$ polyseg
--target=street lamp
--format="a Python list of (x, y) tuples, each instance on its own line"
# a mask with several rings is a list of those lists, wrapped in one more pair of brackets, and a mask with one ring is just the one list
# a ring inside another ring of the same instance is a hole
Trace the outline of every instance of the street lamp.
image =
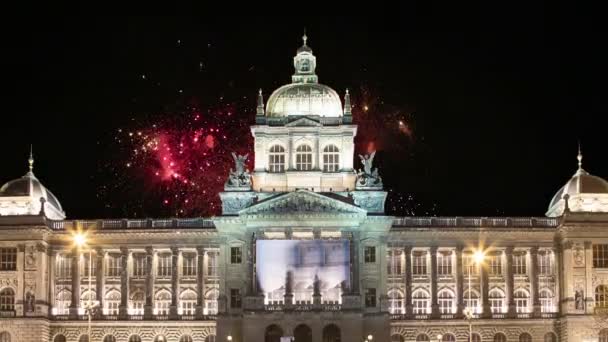
[[(92, 248), (89, 247), (89, 252), (88, 283), (88, 298), (87, 303), (85, 309), (87, 313), (88, 317), (88, 332), (87, 334), (89, 342), (91, 341), (91, 327), (92, 311), (98, 304), (97, 299), (95, 302), (91, 301), (92, 285)], [(74, 233), (73, 238), (74, 243), (81, 251), (87, 244), (87, 238), (85, 233), (79, 232), (75, 234)]]
[[(472, 326), (473, 310), (471, 300), (471, 295), (472, 291), (471, 286), (471, 265), (469, 265), (468, 276), (468, 303), (465, 314), (468, 321), (469, 327), (469, 342), (473, 342), (472, 333)], [(483, 262), (485, 258), (485, 253), (480, 250), (476, 250), (473, 254), (473, 261), (475, 266), (480, 266)]]
[(232, 336), (230, 335), (227, 336), (227, 341), (232, 341)]
[(437, 341), (440, 342), (442, 341), (443, 335), (442, 334), (438, 334), (437, 337)]

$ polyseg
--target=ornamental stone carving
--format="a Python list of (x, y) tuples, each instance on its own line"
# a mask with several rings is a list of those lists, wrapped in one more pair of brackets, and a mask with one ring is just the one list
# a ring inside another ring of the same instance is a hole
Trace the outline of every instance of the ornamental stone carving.
[(359, 155), (363, 168), (358, 170), (357, 171), (356, 189), (364, 189), (368, 188), (375, 189), (381, 189), (383, 185), (381, 177), (379, 176), (378, 169), (373, 167), (373, 160), (377, 151), (373, 151), (370, 155)]
[(584, 250), (581, 245), (576, 245), (575, 247), (574, 245), (572, 256), (573, 254), (573, 262), (576, 267), (581, 267), (585, 266), (585, 254)]
[(36, 247), (32, 245), (30, 245), (26, 247), (25, 256), (25, 268), (28, 270), (35, 270), (36, 268)]
[(251, 176), (249, 170), (245, 168), (245, 164), (248, 156), (248, 154), (242, 155), (238, 155), (233, 152), (232, 154), (235, 164), (235, 169), (230, 168), (229, 176), (227, 181), (225, 185), (225, 189), (228, 190), (234, 189), (241, 190), (251, 190)]

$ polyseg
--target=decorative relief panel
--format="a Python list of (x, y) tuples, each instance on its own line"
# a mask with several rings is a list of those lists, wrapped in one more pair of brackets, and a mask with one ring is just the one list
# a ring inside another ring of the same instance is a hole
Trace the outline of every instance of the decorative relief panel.
[(573, 261), (573, 265), (576, 267), (584, 267), (585, 265), (585, 251), (582, 245), (580, 244), (575, 244), (572, 251)]

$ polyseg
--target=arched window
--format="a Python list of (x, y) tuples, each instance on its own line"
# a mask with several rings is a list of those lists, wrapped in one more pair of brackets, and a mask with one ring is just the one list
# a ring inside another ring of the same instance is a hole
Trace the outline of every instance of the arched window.
[(553, 302), (553, 296), (552, 292), (548, 289), (542, 289), (539, 293), (540, 300), (541, 306), (541, 312), (546, 313), (554, 312), (555, 310)]
[(312, 170), (312, 150), (310, 146), (306, 145), (299, 145), (296, 150), (296, 169), (300, 171), (305, 171)]
[(453, 313), (454, 305), (454, 297), (452, 292), (448, 290), (441, 290), (438, 294), (438, 302), (441, 315), (442, 314), (448, 314)]
[(339, 149), (334, 145), (327, 145), (323, 150), (323, 172), (338, 172), (340, 168), (339, 161)]
[(160, 335), (158, 337), (157, 335), (153, 341), (156, 342), (167, 342), (167, 340), (164, 336)]
[(528, 292), (522, 289), (518, 289), (520, 290), (515, 291), (514, 296), (516, 308), (516, 312), (519, 313), (525, 313), (529, 312), (528, 306), (529, 300), (529, 296)]
[(11, 335), (7, 332), (1, 332), (0, 335), (0, 342), (11, 342)]
[(116, 342), (116, 338), (112, 335), (108, 335), (104, 337), (103, 342)]
[(519, 337), (519, 342), (532, 342), (532, 336), (528, 333), (521, 333)]
[(65, 336), (61, 334), (59, 334), (54, 337), (53, 342), (66, 342), (67, 340)]
[(215, 335), (209, 335), (206, 337), (204, 342), (216, 342), (216, 338)]
[(188, 335), (185, 335), (181, 337), (179, 341), (182, 342), (193, 342), (193, 341), (192, 337)]
[(596, 287), (595, 294), (595, 306), (598, 308), (608, 308), (608, 286), (604, 285), (600, 285)]
[(598, 342), (608, 342), (608, 329), (602, 329), (599, 333), (598, 338)]
[(171, 294), (166, 290), (161, 290), (156, 294), (155, 301), (155, 308), (154, 310), (156, 315), (168, 315), (171, 302)]
[(481, 338), (479, 334), (475, 333), (473, 333), (472, 336), (473, 337), (471, 342), (481, 342)]
[(464, 292), (463, 297), (464, 305), (465, 309), (473, 310), (472, 311), (472, 313), (476, 314), (480, 312), (479, 297), (478, 293), (476, 291), (472, 290), (468, 290)]
[(280, 340), (283, 335), (283, 329), (277, 325), (273, 324), (273, 325), (268, 326), (265, 331), (265, 342), (280, 342)]
[(491, 312), (494, 313), (500, 313), (504, 312), (504, 293), (500, 290), (498, 289), (494, 289), (489, 292), (489, 300), (491, 308)]
[(393, 334), (391, 337), (391, 342), (405, 342), (405, 340), (403, 336), (399, 334)]
[(119, 313), (119, 309), (121, 298), (121, 294), (119, 291), (115, 290), (111, 290), (106, 294), (104, 302), (104, 314), (109, 315), (118, 315)]
[(78, 341), (81, 342), (89, 342), (89, 338), (87, 334), (83, 334), (85, 335), (81, 335)]
[(451, 334), (443, 334), (441, 340), (443, 342), (455, 342), (456, 340), (455, 336)]
[(300, 324), (294, 329), (294, 333), (293, 336), (295, 337), (295, 341), (302, 342), (312, 342), (312, 330), (309, 326), (304, 324)]
[(413, 309), (414, 314), (424, 314), (428, 313), (429, 305), (429, 296), (427, 292), (423, 290), (418, 290), (413, 293), (412, 297), (412, 301)]
[[(91, 290), (92, 291), (85, 291), (81, 294), (80, 303), (80, 308), (84, 309), (88, 307), (89, 303), (89, 301), (93, 302), (97, 300), (96, 292)], [(86, 314), (86, 310), (84, 313)]]
[(388, 291), (389, 307), (389, 313), (394, 314), (400, 314), (404, 313), (404, 298), (402, 292), (396, 289), (395, 289)]
[(430, 337), (428, 335), (424, 334), (418, 334), (416, 338), (416, 342), (426, 342), (430, 341)]
[(144, 315), (145, 296), (142, 290), (135, 290), (131, 296), (130, 305), (130, 314), (133, 315)]
[(183, 291), (180, 297), (180, 310), (182, 315), (194, 315), (195, 313), (197, 299), (197, 295), (194, 291), (190, 290)]
[[(544, 342), (557, 342), (557, 337), (555, 333), (549, 332), (544, 335)], [(603, 342), (608, 342), (608, 339), (605, 341)]]
[(273, 145), (269, 151), (269, 172), (278, 173), (285, 171), (285, 150), (282, 146), (278, 145)]
[(137, 335), (133, 335), (131, 336), (130, 336), (128, 341), (131, 342), (142, 342), (141, 337)]
[(507, 340), (505, 335), (501, 333), (497, 333), (494, 335), (493, 342), (506, 342)]
[(219, 293), (218, 289), (215, 289), (215, 288), (208, 291), (205, 296), (205, 303), (204, 314), (207, 315), (216, 315), (218, 311), (218, 303)]
[(324, 327), (322, 333), (323, 338), (322, 341), (325, 342), (340, 342), (341, 340), (341, 332), (339, 327), (333, 324), (331, 324)]
[(14, 304), (15, 306), (15, 295), (14, 291), (10, 288), (5, 288), (0, 291), (0, 311), (14, 311), (15, 309)]
[(53, 312), (57, 315), (65, 315), (69, 314), (69, 308), (71, 301), (71, 291), (66, 289), (59, 291), (56, 295), (55, 303), (55, 307), (53, 308)]

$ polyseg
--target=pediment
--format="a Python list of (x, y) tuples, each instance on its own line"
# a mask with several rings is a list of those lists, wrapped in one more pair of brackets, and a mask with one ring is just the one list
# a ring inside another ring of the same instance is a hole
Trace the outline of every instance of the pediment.
[(318, 127), (322, 126), (319, 122), (312, 119), (308, 117), (302, 117), (297, 119), (286, 124), (285, 127)]
[(249, 207), (239, 211), (239, 215), (285, 215), (296, 215), (301, 214), (322, 215), (326, 214), (337, 215), (343, 214), (350, 215), (366, 215), (367, 211), (357, 206), (338, 199), (321, 194), (304, 190), (297, 190), (297, 191), (281, 194), (257, 203)]

